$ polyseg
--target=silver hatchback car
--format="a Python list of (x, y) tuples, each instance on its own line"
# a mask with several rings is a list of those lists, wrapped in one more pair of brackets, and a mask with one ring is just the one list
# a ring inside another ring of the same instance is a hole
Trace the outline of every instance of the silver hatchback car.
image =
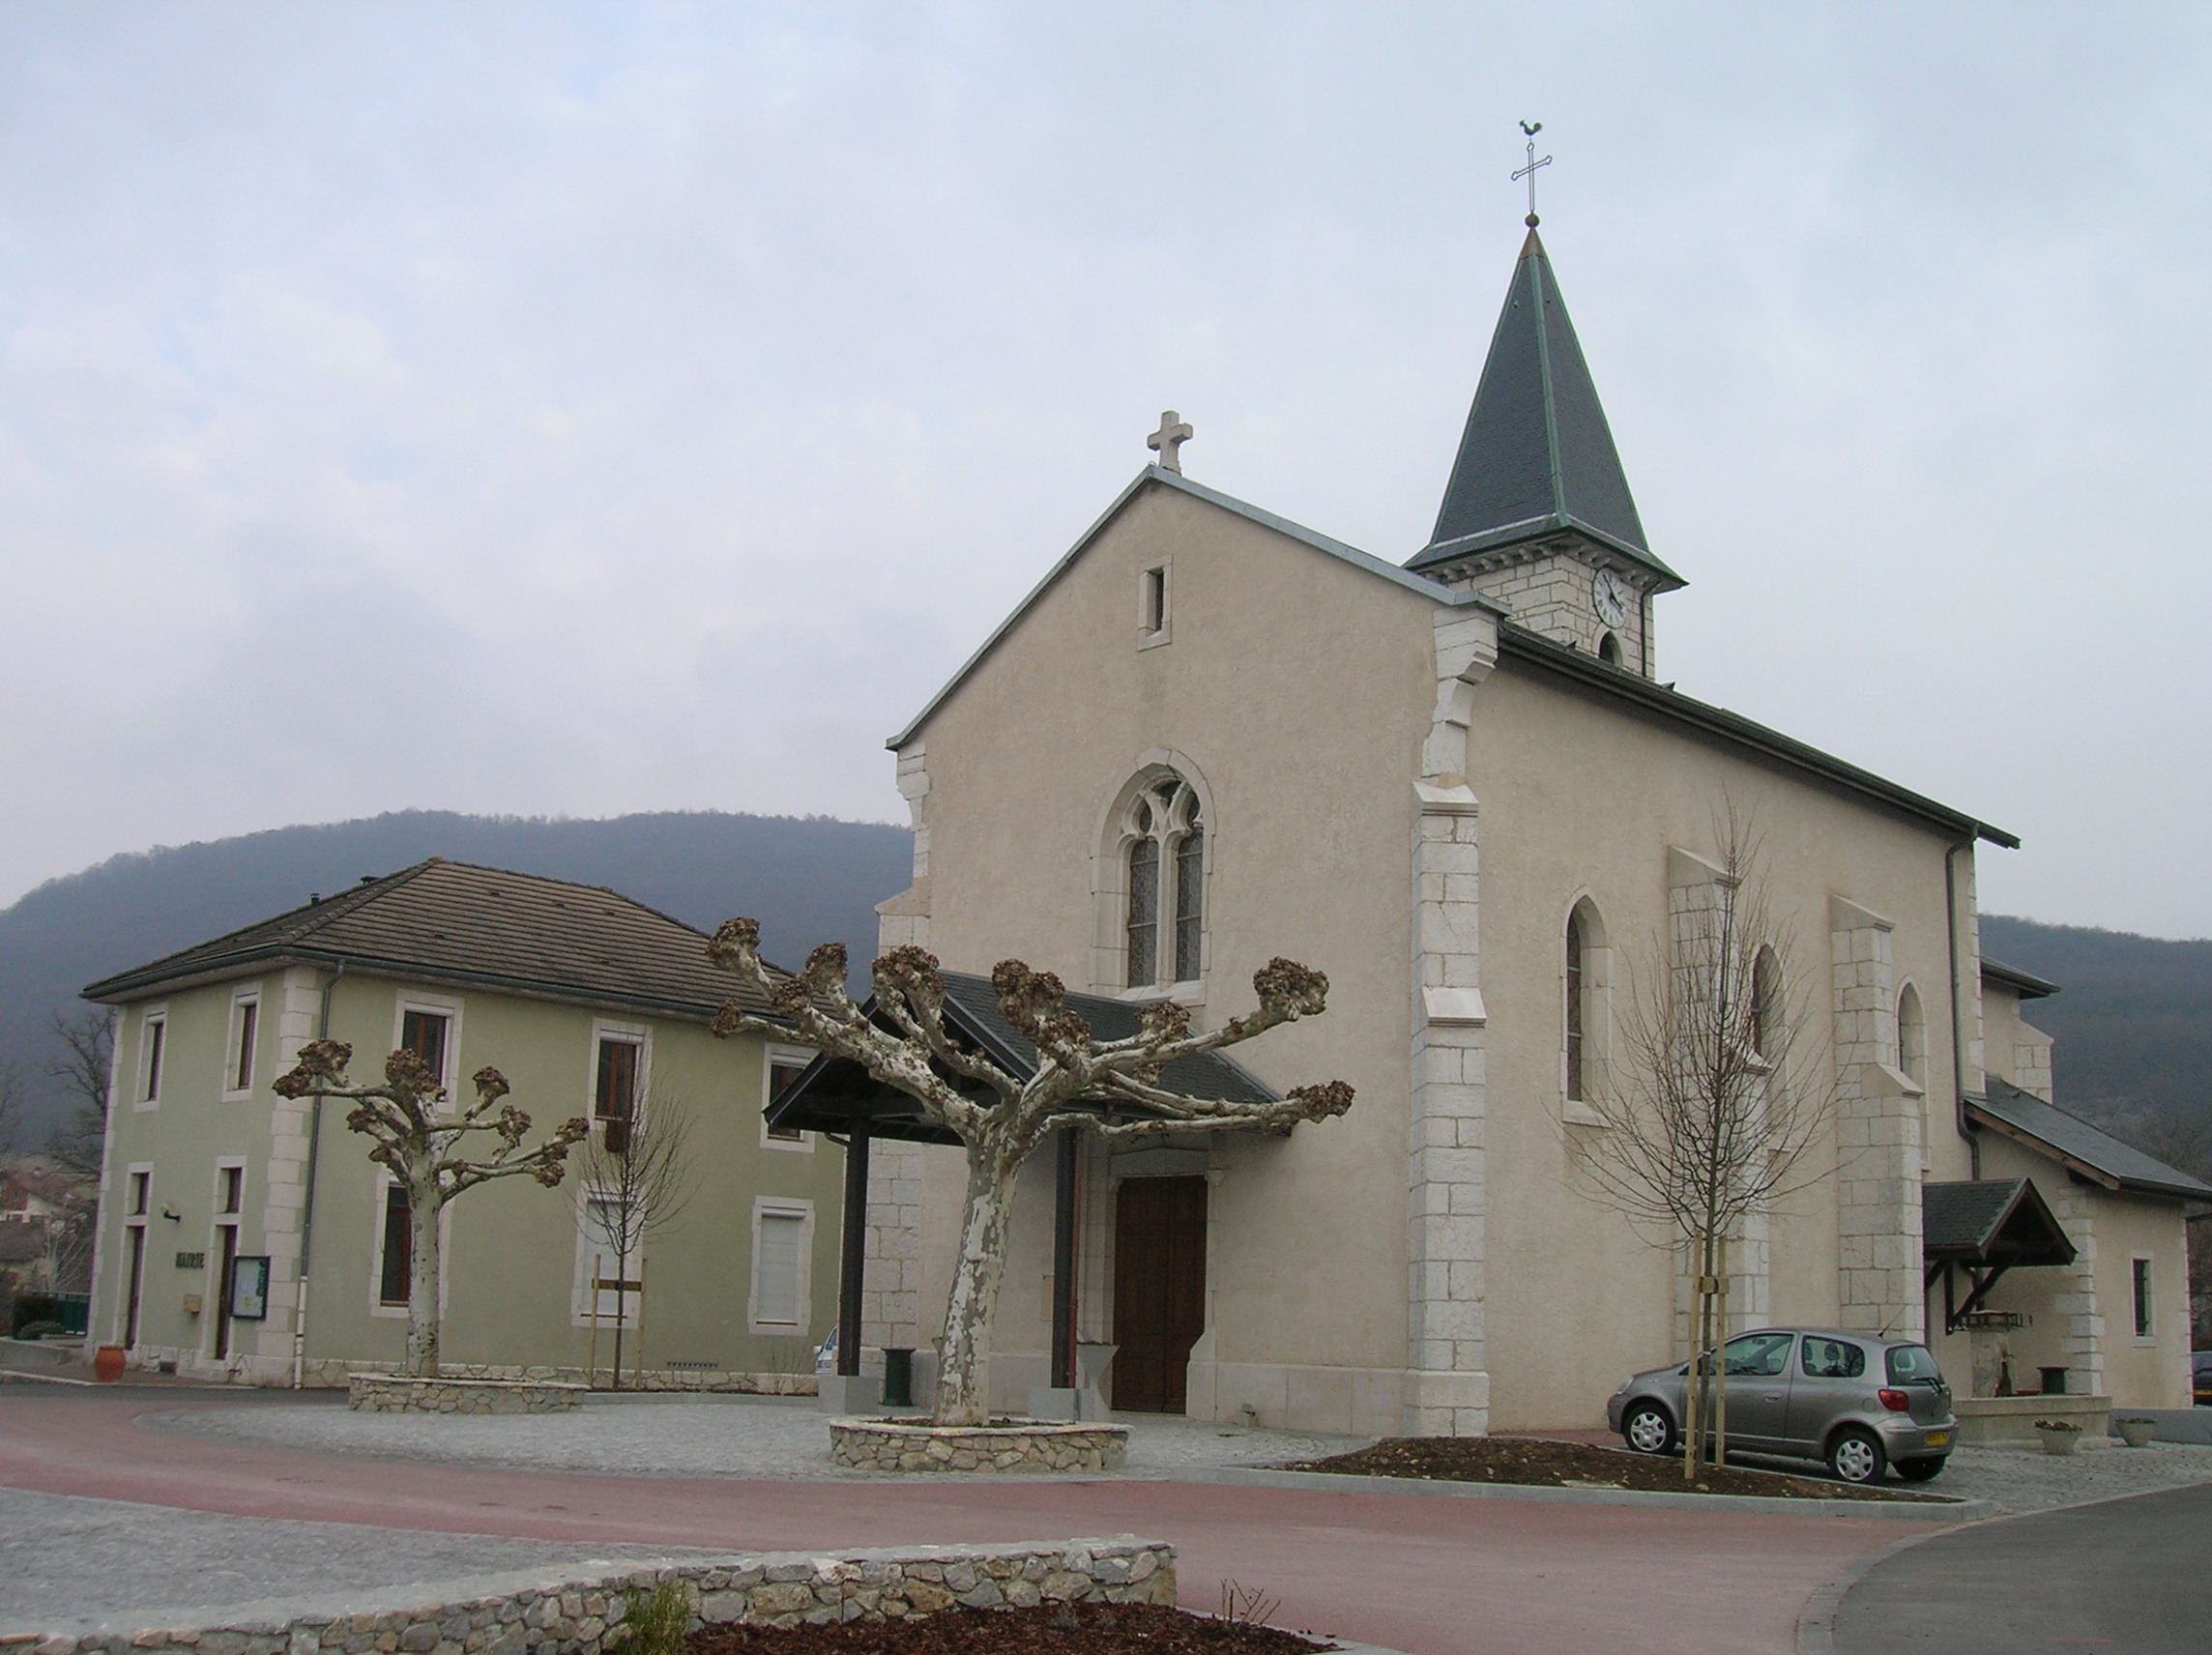
[[(1930, 1350), (1923, 1344), (1825, 1328), (1771, 1328), (1740, 1335), (1725, 1345), (1728, 1440), (1731, 1450), (1825, 1461), (1836, 1478), (1854, 1485), (1877, 1482), (1889, 1466), (1906, 1481), (1927, 1481), (1941, 1472), (1958, 1436), (1950, 1392)], [(1667, 1454), (1677, 1450), (1690, 1367), (1685, 1363), (1631, 1376), (1609, 1400), (1608, 1424), (1641, 1453)]]

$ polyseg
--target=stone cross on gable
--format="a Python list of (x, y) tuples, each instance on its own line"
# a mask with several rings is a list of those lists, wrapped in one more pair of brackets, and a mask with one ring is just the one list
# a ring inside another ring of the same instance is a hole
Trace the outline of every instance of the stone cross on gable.
[(1180, 474), (1179, 447), (1194, 437), (1193, 427), (1187, 422), (1181, 421), (1176, 410), (1167, 410), (1162, 413), (1159, 429), (1146, 438), (1148, 448), (1157, 451), (1160, 457), (1157, 463), (1164, 469)]

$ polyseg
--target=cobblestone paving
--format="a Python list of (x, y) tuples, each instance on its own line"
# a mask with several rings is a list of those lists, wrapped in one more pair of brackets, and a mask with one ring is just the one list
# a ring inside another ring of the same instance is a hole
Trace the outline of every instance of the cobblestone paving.
[(360, 1590), (564, 1563), (684, 1554), (681, 1548), (578, 1544), (414, 1531), (344, 1524), (276, 1522), (0, 1488), (0, 1631), (44, 1620), (170, 1607), (213, 1606), (332, 1590)]
[[(144, 1423), (208, 1439), (308, 1453), (351, 1455), (492, 1468), (563, 1470), (676, 1477), (723, 1476), (769, 1480), (880, 1480), (883, 1473), (831, 1466), (824, 1417), (814, 1407), (749, 1398), (682, 1401), (596, 1397), (574, 1413), (512, 1416), (388, 1415), (362, 1413), (328, 1405), (274, 1406), (177, 1413)], [(1125, 1475), (1159, 1478), (1188, 1467), (1272, 1465), (1347, 1451), (1372, 1439), (1246, 1428), (1166, 1416), (1125, 1415), (1119, 1420), (1132, 1428)]]

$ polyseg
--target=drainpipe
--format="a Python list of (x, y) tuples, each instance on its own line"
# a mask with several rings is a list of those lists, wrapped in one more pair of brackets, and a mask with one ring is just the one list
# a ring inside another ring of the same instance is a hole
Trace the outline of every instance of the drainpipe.
[[(317, 1095), (311, 1102), (308, 1147), (301, 1221), (301, 1246), (293, 1335), (292, 1389), (304, 1389), (304, 1369), (311, 1226), (318, 1157), (320, 1118), (324, 1099)], [(341, 957), (321, 994), (318, 1039), (329, 1038), (333, 995), (339, 979), (344, 975), (346, 961)]]
[[(1970, 1177), (1978, 1182), (1981, 1177), (1981, 1147), (1978, 1135), (1968, 1118), (1964, 1081), (1965, 1041), (1962, 1009), (1965, 986), (1962, 981), (1956, 869), (1956, 857), (1961, 851), (1970, 852), (1975, 842), (1969, 837), (1951, 847), (1946, 853), (1945, 871), (1946, 913), (1952, 997), (1951, 1021), (1954, 1066), (1955, 1128), (1969, 1147)], [(1980, 993), (1978, 981), (1973, 992)]]

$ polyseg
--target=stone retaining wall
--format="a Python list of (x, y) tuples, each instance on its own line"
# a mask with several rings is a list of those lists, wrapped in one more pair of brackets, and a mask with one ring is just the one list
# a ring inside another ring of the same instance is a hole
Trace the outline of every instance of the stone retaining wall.
[(349, 1382), (349, 1408), (360, 1411), (456, 1414), (513, 1414), (574, 1411), (587, 1393), (583, 1386), (557, 1382), (464, 1379), (442, 1377), (432, 1379), (372, 1374), (354, 1374)]
[[(760, 1372), (689, 1366), (670, 1369), (624, 1370), (624, 1389), (808, 1397), (817, 1391), (813, 1372)], [(131, 1368), (151, 1371), (161, 1369), (200, 1381), (270, 1388), (290, 1388), (293, 1375), (290, 1357), (237, 1354), (219, 1360), (201, 1356), (196, 1350), (141, 1345), (128, 1360)], [(581, 1366), (462, 1363), (443, 1362), (442, 1373), (451, 1378), (583, 1384), (589, 1376), (598, 1389), (609, 1386), (610, 1373), (603, 1363), (593, 1377)], [(303, 1364), (301, 1378), (305, 1388), (346, 1388), (354, 1374), (386, 1372), (391, 1359), (311, 1357)]]
[(743, 1621), (776, 1626), (918, 1617), (959, 1605), (981, 1609), (1080, 1601), (1176, 1603), (1175, 1551), (1167, 1543), (1124, 1536), (1054, 1542), (854, 1551), (829, 1556), (787, 1553), (690, 1558), (666, 1566), (592, 1564), (452, 1583), (442, 1599), (424, 1602), (420, 1585), (326, 1600), (287, 1600), (220, 1611), (133, 1616), (0, 1633), (0, 1648), (12, 1655), (601, 1655), (626, 1611), (627, 1591), (680, 1579), (692, 1586), (696, 1617), (710, 1623)]
[(831, 1462), (838, 1466), (897, 1472), (955, 1471), (996, 1473), (1109, 1471), (1123, 1467), (1129, 1428), (1107, 1424), (1025, 1422), (980, 1427), (944, 1427), (898, 1421), (848, 1419), (830, 1421)]

